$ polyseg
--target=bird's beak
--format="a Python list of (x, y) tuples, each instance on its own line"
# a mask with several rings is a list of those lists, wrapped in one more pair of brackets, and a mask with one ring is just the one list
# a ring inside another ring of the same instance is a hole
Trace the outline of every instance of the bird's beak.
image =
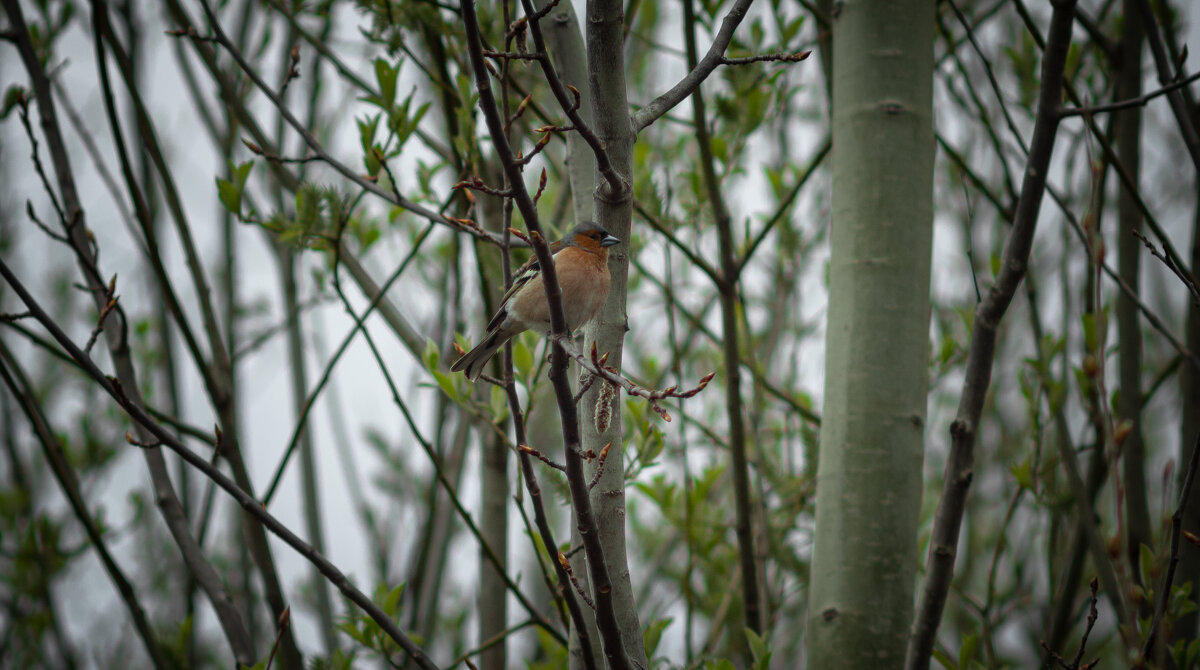
[(620, 239), (610, 234), (606, 233), (600, 242), (600, 247), (608, 247), (613, 246), (620, 243), (622, 241)]

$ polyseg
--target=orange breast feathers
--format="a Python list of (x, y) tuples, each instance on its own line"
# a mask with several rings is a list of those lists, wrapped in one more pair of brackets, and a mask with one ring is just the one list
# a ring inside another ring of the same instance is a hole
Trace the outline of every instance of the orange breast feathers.
[[(607, 249), (591, 251), (575, 247), (566, 247), (555, 256), (555, 268), (562, 296), (562, 303), (568, 330), (573, 331), (590, 321), (601, 309), (607, 297), (610, 285), (610, 275), (607, 262)], [(513, 298), (510, 307), (510, 316), (530, 329), (546, 334), (550, 331), (549, 305), (545, 297), (542, 277), (540, 273), (528, 282)]]

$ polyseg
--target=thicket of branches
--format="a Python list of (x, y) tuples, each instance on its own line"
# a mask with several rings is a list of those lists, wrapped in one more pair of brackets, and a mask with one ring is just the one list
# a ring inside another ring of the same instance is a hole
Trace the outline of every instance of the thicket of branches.
[[(769, 1), (395, 2), (3, 0), (0, 249), (0, 667), (32, 667), (794, 667), (805, 659), (808, 609), (829, 262), (832, 48), (841, 3)], [(1200, 577), (1200, 501), (1189, 493), (1200, 426), (1200, 201), (1200, 117), (1185, 36), (1196, 9), (1162, 0), (939, 1), (936, 8), (933, 298), (922, 505), (908, 667), (1198, 667), (1195, 583)], [(547, 244), (580, 220), (596, 220), (616, 236), (609, 304), (584, 334), (521, 335), (474, 385), (448, 365), (477, 339), (516, 268), (532, 255), (551, 268)]]

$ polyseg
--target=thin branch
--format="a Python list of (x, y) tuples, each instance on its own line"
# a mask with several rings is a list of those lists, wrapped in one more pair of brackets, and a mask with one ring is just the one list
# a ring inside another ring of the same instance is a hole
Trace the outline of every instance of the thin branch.
[(723, 20), (720, 28), (715, 35), (707, 53), (685, 77), (669, 90), (656, 98), (633, 115), (632, 119), (635, 132), (640, 132), (691, 95), (700, 85), (721, 63), (734, 32), (745, 17), (753, 0), (737, 0)]
[(1142, 242), (1152, 255), (1166, 266), (1183, 283), (1189, 294), (1192, 302), (1195, 307), (1200, 308), (1200, 292), (1191, 277), (1186, 274), (1172, 259), (1161, 252), (1144, 236), (1136, 231), (1132, 231), (1134, 235)]
[(676, 248), (694, 265), (699, 269), (715, 283), (719, 282), (719, 271), (702, 257), (688, 244), (676, 237), (674, 233), (639, 201), (635, 199), (634, 208), (646, 223), (657, 232), (661, 234), (672, 246)]
[(832, 146), (832, 136), (826, 138), (814, 157), (808, 163), (797, 182), (779, 204), (775, 212), (760, 231), (756, 234), (743, 253), (737, 264), (739, 275), (749, 262), (765, 238), (777, 224), (783, 220), (789, 209), (804, 186), (814, 174), (830, 153)]
[(756, 56), (735, 58), (725, 57), (721, 57), (719, 62), (723, 65), (743, 65), (761, 62), (779, 62), (790, 63), (799, 62), (807, 59), (811, 54), (811, 50), (799, 51), (801, 52), (768, 54)]
[[(338, 362), (357, 334), (364, 329), (365, 321), (382, 302), (387, 292), (396, 280), (401, 276), (420, 249), (431, 231), (432, 222), (414, 238), (412, 248), (381, 288), (372, 298), (367, 307), (361, 315), (354, 315), (355, 324), (345, 336), (325, 366), (325, 369), (314, 388), (308, 395), (297, 418), (291, 437), (277, 466), (263, 497), (263, 506), (269, 506), (274, 496), (290, 459), (297, 448), (301, 437), (307, 424), (307, 418), (317, 399), (328, 383)], [(340, 252), (336, 255), (341, 258)]]
[[(453, 506), (482, 550), (484, 557), (491, 563), (515, 597), (545, 631), (565, 646), (567, 642), (565, 635), (553, 627), (507, 573), (504, 568), (504, 563), (483, 536), (473, 518), (463, 505), (454, 485), (446, 475), (440, 457), (431, 444), (423, 435), (402, 397), (387, 368), (373, 337), (367, 329), (362, 329), (362, 334), (390, 391), (393, 403), (397, 406), (410, 430), (433, 467), (435, 476), (447, 494)], [(339, 263), (335, 261), (334, 288), (347, 312), (356, 323), (356, 329), (361, 327), (364, 318), (356, 314), (342, 290), (338, 272)], [(340, 239), (342, 230), (339, 230), (339, 238), (336, 249), (340, 250), (343, 246)]]
[(1090, 115), (1119, 111), (1132, 108), (1143, 107), (1155, 98), (1165, 95), (1187, 86), (1200, 79), (1200, 70), (1185, 78), (1158, 89), (1130, 99), (1107, 104), (1085, 107), (1066, 108), (1061, 111), (1061, 116), (1065, 118), (1073, 116)]
[[(1180, 491), (1177, 506), (1171, 518), (1170, 558), (1161, 586), (1154, 592), (1157, 600), (1154, 614), (1141, 655), (1145, 660), (1152, 657), (1159, 628), (1171, 598), (1171, 590), (1175, 574), (1180, 558), (1183, 516), (1187, 508), (1192, 486), (1200, 460), (1200, 432), (1198, 432), (1189, 459)], [(1200, 296), (1194, 283), (1179, 271), (1169, 259), (1162, 255), (1145, 239), (1141, 238), (1150, 249), (1153, 255), (1169, 267), (1185, 285), (1195, 305), (1200, 307)]]

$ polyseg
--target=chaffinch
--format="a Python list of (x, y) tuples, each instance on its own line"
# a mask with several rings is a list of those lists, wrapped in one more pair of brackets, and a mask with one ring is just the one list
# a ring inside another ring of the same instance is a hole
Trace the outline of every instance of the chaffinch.
[[(572, 332), (595, 317), (605, 302), (609, 289), (608, 248), (621, 242), (595, 223), (587, 221), (578, 225), (560, 242), (551, 246), (568, 330)], [(475, 381), (494, 354), (512, 337), (527, 330), (548, 334), (550, 330), (549, 306), (545, 296), (540, 267), (535, 257), (524, 267), (502, 299), (500, 307), (490, 321), (480, 342), (451, 366), (451, 371), (463, 371), (470, 380)]]

